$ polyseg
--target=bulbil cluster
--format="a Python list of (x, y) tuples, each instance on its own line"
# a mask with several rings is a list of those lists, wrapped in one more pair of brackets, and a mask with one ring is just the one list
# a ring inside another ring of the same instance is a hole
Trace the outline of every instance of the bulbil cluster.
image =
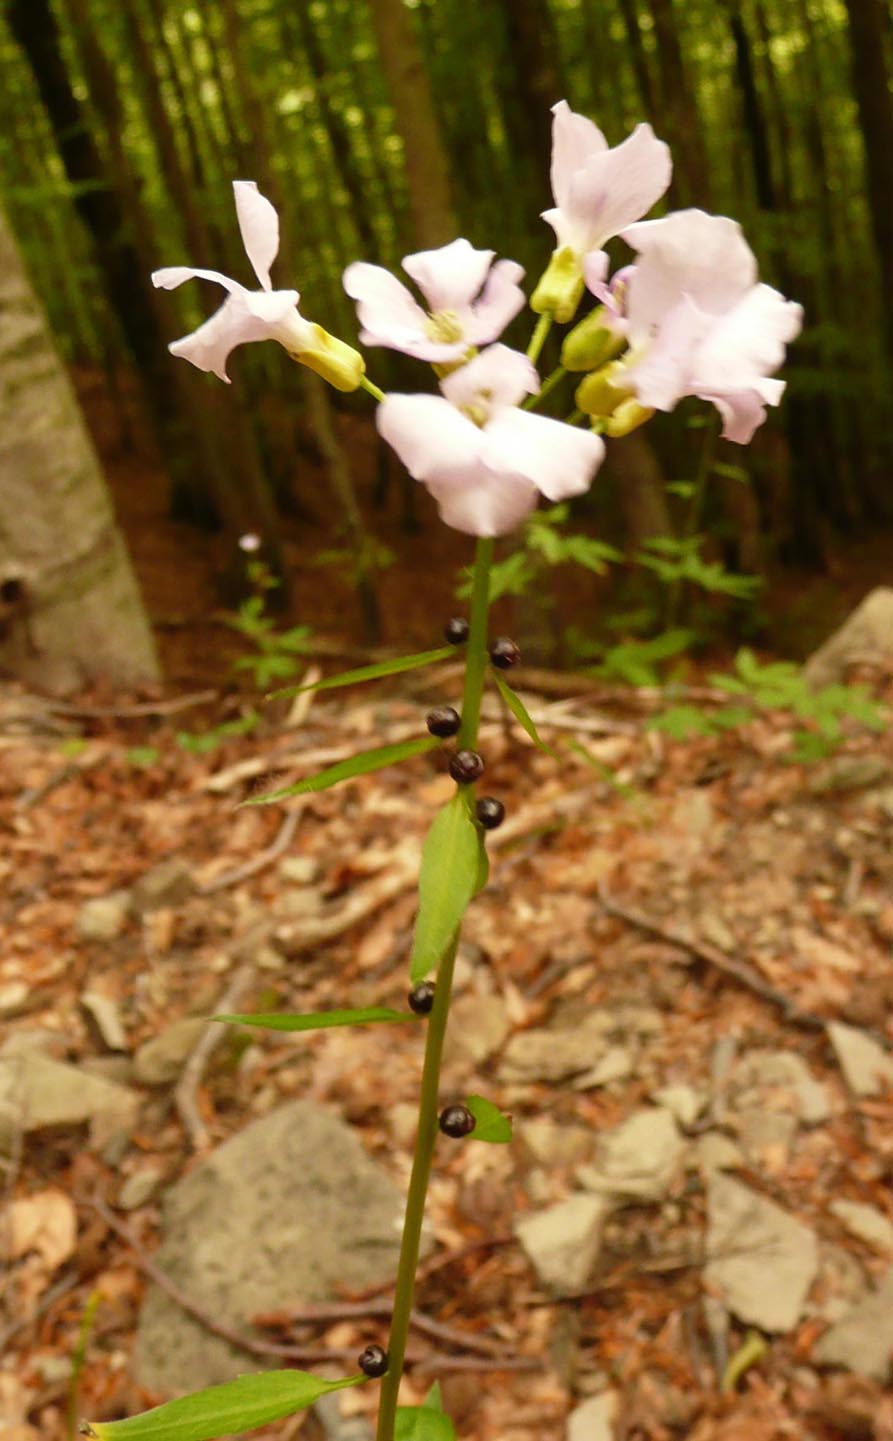
[(439, 1119), (439, 1125), (441, 1132), (451, 1138), (460, 1139), (468, 1135), (474, 1130), (476, 1122), (475, 1118), (469, 1109), (464, 1104), (455, 1104), (447, 1107), (441, 1112)]

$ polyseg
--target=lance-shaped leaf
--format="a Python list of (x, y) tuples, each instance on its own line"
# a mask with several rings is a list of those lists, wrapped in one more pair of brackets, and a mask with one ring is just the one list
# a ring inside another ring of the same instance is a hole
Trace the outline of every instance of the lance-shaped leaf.
[(334, 689), (377, 679), (430, 665), (455, 657), (455, 647), (446, 646), (407, 656), (393, 658), (354, 669), (301, 686), (278, 689), (267, 696), (268, 700), (297, 695), (307, 691)]
[(459, 790), (437, 814), (425, 839), (419, 881), (419, 909), (416, 922), (410, 967), (411, 981), (416, 983), (437, 966), (452, 941), (467, 907), (475, 893), (482, 872), (481, 853), (483, 846), (481, 832), (472, 820), (466, 796)]
[(306, 1408), (325, 1394), (364, 1382), (367, 1378), (363, 1374), (334, 1381), (326, 1380), (300, 1370), (282, 1370), (242, 1376), (233, 1381), (212, 1387), (161, 1405), (149, 1411), (123, 1420), (90, 1424), (86, 1432), (100, 1441), (204, 1441), (252, 1430)]
[(456, 1441), (456, 1432), (452, 1422), (446, 1414), (425, 1404), (417, 1407), (399, 1407), (396, 1412), (395, 1441)]
[(468, 1139), (494, 1143), (504, 1143), (510, 1141), (512, 1134), (512, 1121), (495, 1104), (480, 1096), (474, 1095), (466, 1098), (466, 1106), (475, 1119), (475, 1126)]
[(388, 745), (354, 755), (290, 786), (242, 802), (242, 806), (267, 805), (295, 796), (319, 791), (335, 785), (344, 780), (381, 769), (435, 749), (440, 743), (437, 737), (424, 736)]
[(558, 758), (556, 751), (541, 739), (534, 723), (522, 701), (495, 668), (492, 673), (498, 689), (505, 703), (515, 718), (534, 743), (539, 748), (554, 758)]
[(335, 1009), (323, 1012), (299, 1014), (285, 1013), (223, 1014), (212, 1016), (214, 1021), (236, 1024), (283, 1032), (300, 1032), (334, 1027), (365, 1024), (377, 1022), (413, 1022), (419, 1018), (414, 1014), (385, 1007), (369, 1007), (357, 1009)]

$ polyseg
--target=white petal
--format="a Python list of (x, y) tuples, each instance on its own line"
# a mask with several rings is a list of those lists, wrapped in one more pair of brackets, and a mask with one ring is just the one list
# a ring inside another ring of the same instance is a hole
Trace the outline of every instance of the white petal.
[(587, 226), (588, 235), (587, 250), (599, 248), (645, 214), (667, 189), (672, 175), (672, 163), (668, 146), (654, 135), (650, 125), (640, 124), (624, 142), (593, 159), (572, 177), (568, 202), (565, 208), (578, 226)]
[(476, 464), (481, 444), (482, 431), (444, 399), (436, 396), (388, 394), (376, 410), (376, 423), (380, 434), (395, 451), (413, 478), (426, 482), (438, 479), (448, 479), (455, 472)]
[(431, 483), (428, 488), (437, 500), (440, 516), (446, 524), (464, 533), (482, 537), (491, 537), (506, 534), (513, 530), (535, 509), (538, 497), (537, 489), (522, 476), (493, 472), (481, 463), (447, 481)]
[(459, 359), (467, 348), (467, 342), (445, 343), (430, 339), (427, 334), (428, 317), (403, 284), (384, 268), (363, 262), (355, 262), (345, 269), (343, 280), (345, 292), (357, 302), (357, 309), (362, 328), (360, 339), (364, 343), (398, 350), (420, 359), (435, 362)]
[(482, 351), (469, 362), (442, 380), (441, 388), (451, 405), (459, 407), (483, 404), (487, 407), (503, 405), (514, 405), (527, 394), (535, 394), (539, 388), (539, 380), (535, 366), (526, 356), (501, 344), (495, 344)]
[(187, 360), (198, 368), (215, 374), (229, 384), (226, 365), (230, 353), (237, 346), (245, 343), (277, 338), (276, 331), (286, 314), (295, 307), (298, 292), (249, 292), (241, 288), (228, 297), (222, 307), (194, 332), (172, 343), (169, 347), (170, 353)]
[(501, 260), (491, 268), (482, 292), (464, 326), (465, 339), (472, 345), (484, 345), (496, 339), (526, 304), (526, 298), (519, 284), (524, 275), (523, 267), (510, 260)]
[(489, 467), (518, 473), (530, 480), (544, 496), (554, 502), (587, 492), (604, 457), (605, 449), (603, 439), (588, 430), (578, 429), (563, 422), (529, 413), (513, 407), (505, 407), (496, 412), (484, 429), (486, 445), (483, 454)]
[(220, 285), (232, 294), (247, 293), (244, 286), (217, 271), (181, 266), (160, 268), (151, 274), (152, 283), (156, 288), (173, 289), (193, 278), (205, 279)]
[(753, 286), (735, 307), (716, 321), (698, 351), (694, 377), (695, 383), (704, 384), (723, 392), (753, 386), (755, 381), (772, 373), (783, 363), (786, 343), (794, 339), (801, 329), (803, 312), (800, 306), (785, 299), (779, 292), (764, 284)]
[(254, 181), (233, 181), (233, 189), (238, 222), (246, 254), (263, 289), (271, 290), (270, 267), (279, 252), (279, 221), (277, 212), (273, 204), (260, 193)]
[[(559, 211), (569, 206), (571, 181), (575, 172), (583, 168), (591, 158), (607, 150), (607, 140), (591, 119), (571, 111), (566, 101), (561, 100), (552, 107), (553, 121), (552, 134), (551, 181), (553, 197)], [(543, 217), (553, 225), (552, 212), (545, 212)], [(559, 243), (565, 243), (559, 235)]]
[(757, 264), (738, 223), (693, 209), (674, 213), (662, 219), (626, 227), (621, 235), (640, 255), (629, 285), (628, 310), (633, 340), (645, 337), (684, 292), (702, 309), (718, 316), (730, 308), (756, 283)]
[[(723, 419), (722, 438), (741, 444), (748, 444), (756, 430), (764, 421), (766, 412), (762, 397), (755, 390), (742, 390), (730, 395), (701, 393), (699, 397), (713, 403)], [(783, 383), (779, 382), (783, 389)]]
[(402, 262), (403, 268), (421, 289), (432, 312), (462, 310), (469, 306), (480, 291), (494, 256), (491, 250), (477, 250), (465, 239), (460, 238), (443, 247), (408, 255)]
[(607, 252), (603, 250), (593, 250), (586, 255), (583, 262), (584, 279), (587, 287), (592, 293), (604, 303), (610, 305), (611, 309), (615, 309), (612, 292), (606, 282), (609, 266), (609, 258)]
[(626, 374), (643, 406), (670, 412), (683, 396), (696, 393), (692, 387), (699, 350), (704, 340), (716, 323), (715, 318), (700, 308), (685, 294), (678, 297), (676, 303), (662, 318), (653, 339), (646, 345), (642, 359), (638, 361), (633, 357), (626, 369)]

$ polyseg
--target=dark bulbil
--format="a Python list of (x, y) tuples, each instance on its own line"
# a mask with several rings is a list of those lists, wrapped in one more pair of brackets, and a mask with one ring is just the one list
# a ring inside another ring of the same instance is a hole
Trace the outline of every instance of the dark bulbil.
[(430, 734), (442, 738), (451, 737), (457, 733), (460, 727), (461, 719), (459, 714), (453, 706), (441, 706), (433, 709), (426, 715), (426, 725)]
[(449, 765), (449, 772), (454, 781), (460, 784), (470, 784), (478, 780), (484, 771), (484, 762), (482, 758), (477, 752), (469, 750), (460, 750), (452, 758)]
[(492, 665), (500, 669), (509, 669), (518, 663), (521, 658), (520, 648), (510, 637), (498, 637), (491, 645), (489, 653)]
[(427, 981), (419, 984), (408, 994), (408, 1003), (412, 1011), (418, 1015), (426, 1015), (430, 1013), (434, 1005), (435, 987), (433, 982)]
[(388, 1354), (380, 1345), (370, 1344), (363, 1350), (358, 1358), (358, 1365), (366, 1376), (374, 1378), (383, 1376), (388, 1368)]
[(458, 1139), (469, 1135), (475, 1127), (475, 1118), (465, 1105), (457, 1104), (445, 1108), (439, 1117), (439, 1126), (441, 1131), (449, 1137)]
[(464, 617), (453, 617), (447, 623), (444, 630), (445, 640), (452, 645), (459, 645), (467, 642), (469, 631), (469, 623)]
[(477, 801), (476, 808), (477, 819), (483, 828), (487, 830), (495, 829), (502, 824), (505, 816), (505, 808), (502, 802), (492, 797), (483, 797)]

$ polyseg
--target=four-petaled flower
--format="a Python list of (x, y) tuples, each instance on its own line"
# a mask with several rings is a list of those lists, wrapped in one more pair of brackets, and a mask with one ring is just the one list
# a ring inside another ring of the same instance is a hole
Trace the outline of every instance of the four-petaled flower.
[(467, 240), (460, 238), (443, 247), (410, 255), (401, 262), (404, 270), (415, 281), (425, 298), (428, 309), (424, 310), (404, 285), (385, 268), (359, 261), (347, 267), (342, 281), (347, 294), (356, 301), (362, 327), (360, 342), (393, 349), (431, 363), (450, 363), (461, 359), (470, 349), (493, 342), (527, 302), (519, 284), (524, 274), (523, 267), (508, 259), (492, 264), (495, 251), (475, 249)]
[(769, 377), (783, 362), (786, 344), (801, 330), (803, 309), (767, 285), (758, 283), (756, 261), (736, 222), (693, 209), (625, 228), (622, 236), (640, 255), (626, 277), (623, 300), (627, 338), (631, 348), (623, 375), (643, 406), (668, 412), (686, 395), (713, 402), (724, 420), (723, 437), (745, 444), (765, 418), (765, 405), (778, 405), (785, 387), (783, 381)]
[(555, 502), (587, 491), (604, 455), (604, 441), (594, 434), (518, 408), (518, 401), (540, 389), (536, 369), (524, 355), (496, 343), (441, 381), (442, 396), (388, 394), (377, 410), (377, 428), (415, 479), (422, 481), (437, 500), (442, 519), (453, 528), (478, 536), (495, 536), (509, 532), (534, 509), (540, 494)]
[(338, 389), (356, 390), (366, 367), (360, 354), (315, 324), (303, 318), (297, 308), (300, 295), (296, 290), (273, 290), (269, 270), (279, 251), (279, 222), (275, 206), (260, 193), (254, 181), (234, 181), (233, 186), (237, 218), (245, 250), (261, 288), (253, 291), (217, 271), (183, 266), (165, 267), (151, 274), (154, 286), (172, 290), (191, 278), (207, 279), (221, 285), (229, 294), (219, 310), (192, 333), (170, 344), (170, 352), (230, 383), (225, 366), (234, 347), (249, 342), (273, 339), (281, 343), (293, 358), (315, 370)]

